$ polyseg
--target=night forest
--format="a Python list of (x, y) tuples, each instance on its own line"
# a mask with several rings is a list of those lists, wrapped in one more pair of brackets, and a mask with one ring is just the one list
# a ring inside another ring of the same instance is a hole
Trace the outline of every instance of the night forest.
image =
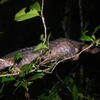
[[(99, 12), (100, 8), (99, 0), (0, 0), (0, 69), (1, 69), (1, 65), (5, 59), (1, 58), (4, 56), (18, 50), (22, 52), (14, 56), (12, 54), (14, 61), (13, 65), (20, 63), (24, 57), (31, 59), (32, 58), (26, 54), (33, 50), (39, 43), (43, 45), (37, 47), (38, 51), (34, 51), (33, 55), (34, 57), (35, 53), (39, 56), (30, 62), (30, 64), (25, 63), (26, 65), (21, 66), (22, 70), (16, 67), (12, 67), (6, 68), (0, 71), (0, 100), (6, 100), (7, 97), (11, 100), (100, 100), (100, 92), (99, 94), (100, 86), (100, 82), (99, 78), (100, 74), (100, 62), (99, 64), (100, 58), (100, 16)], [(36, 8), (36, 12), (39, 5), (41, 9), (43, 7), (43, 17), (41, 14), (42, 10), (40, 9), (38, 12), (41, 16), (35, 16), (37, 17), (26, 19), (28, 20), (19, 21), (15, 19), (15, 15), (22, 9), (26, 6), (25, 13), (31, 12), (30, 11)], [(62, 48), (66, 49), (67, 47), (69, 50), (67, 55), (63, 56), (65, 52), (63, 52)], [(52, 72), (45, 70), (51, 68), (52, 65)], [(11, 55), (8, 55), (8, 58), (12, 60)], [(42, 17), (45, 19), (45, 25), (44, 25)], [(32, 6), (36, 3), (37, 1), (37, 6)], [(18, 74), (14, 75), (17, 70)], [(60, 54), (60, 49), (63, 53)], [(48, 50), (49, 44), (50, 42), (50, 47)], [(48, 42), (44, 39), (47, 38)], [(46, 34), (44, 33), (46, 28)], [(49, 60), (49, 55), (51, 57)]]

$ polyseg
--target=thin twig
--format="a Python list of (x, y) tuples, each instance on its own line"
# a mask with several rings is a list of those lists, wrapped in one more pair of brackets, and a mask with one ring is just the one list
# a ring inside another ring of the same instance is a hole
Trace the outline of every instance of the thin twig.
[(83, 52), (87, 50), (93, 46), (94, 44), (94, 42), (92, 42), (89, 46), (85, 48), (76, 55), (78, 56)]
[(42, 43), (45, 44), (47, 37), (47, 29), (44, 16), (43, 14), (44, 6), (44, 0), (42, 0), (42, 4), (41, 11), (41, 17), (44, 28), (44, 31), (45, 41)]
[(11, 76), (15, 76), (21, 74), (18, 72), (16, 73), (10, 74), (6, 74), (0, 75), (0, 77)]

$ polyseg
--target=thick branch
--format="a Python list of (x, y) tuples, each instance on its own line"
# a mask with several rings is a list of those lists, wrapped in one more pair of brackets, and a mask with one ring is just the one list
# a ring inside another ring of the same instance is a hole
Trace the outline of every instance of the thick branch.
[(41, 53), (41, 51), (34, 53), (32, 53), (32, 49), (33, 51), (34, 47), (29, 47), (22, 49), (19, 50), (9, 54), (5, 56), (0, 59), (0, 70), (2, 70), (10, 66), (14, 66), (15, 65), (14, 61), (14, 57), (16, 53), (21, 52), (23, 56), (22, 55), (22, 59), (18, 64), (17, 62), (16, 67), (20, 69), (23, 65), (28, 64), (35, 59), (36, 59), (35, 65), (36, 63), (37, 67), (43, 66), (46, 68), (42, 70), (42, 69), (38, 71), (43, 72), (41, 71), (46, 72), (48, 68), (49, 71), (51, 67), (53, 70), (55, 67), (56, 66), (61, 62), (65, 61), (66, 60), (76, 60), (78, 59), (80, 54), (83, 52), (88, 52), (94, 54), (99, 52), (100, 51), (99, 48), (90, 48), (93, 47), (94, 43), (93, 43), (89, 45), (84, 44), (76, 41), (64, 38), (60, 38), (56, 40), (50, 42), (50, 46), (49, 49), (43, 49)]

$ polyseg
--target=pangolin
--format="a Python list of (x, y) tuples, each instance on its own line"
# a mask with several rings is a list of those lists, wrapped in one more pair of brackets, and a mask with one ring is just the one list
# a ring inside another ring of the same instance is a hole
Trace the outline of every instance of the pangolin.
[[(49, 49), (43, 49), (43, 53), (44, 51), (48, 52), (47, 51), (49, 52), (45, 54), (45, 53), (41, 56), (39, 55), (41, 55), (41, 51), (36, 52), (34, 53), (32, 52), (35, 47), (36, 46), (23, 48), (21, 49), (11, 53), (4, 56), (0, 59), (0, 71), (10, 66), (13, 66), (14, 64), (14, 55), (15, 57), (16, 53), (21, 52), (22, 54), (22, 58), (20, 62), (16, 65), (19, 69), (25, 64), (28, 64), (35, 59), (39, 57), (41, 57), (41, 59), (45, 61), (45, 63), (49, 63), (52, 60), (57, 60), (55, 61), (66, 59), (64, 58), (69, 58), (70, 61), (70, 59), (73, 60), (77, 60), (78, 58), (79, 57), (73, 58), (74, 55), (76, 55), (82, 50), (87, 47), (89, 46), (87, 45), (82, 43), (69, 39), (64, 38), (61, 38), (57, 39), (53, 41), (50, 42)], [(100, 51), (99, 48), (91, 48), (87, 50), (84, 52), (89, 52), (93, 54), (98, 53)]]

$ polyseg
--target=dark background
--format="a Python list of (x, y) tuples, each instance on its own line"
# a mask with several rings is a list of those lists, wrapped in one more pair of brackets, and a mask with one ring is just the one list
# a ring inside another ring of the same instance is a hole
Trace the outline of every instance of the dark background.
[[(38, 17), (31, 19), (25, 21), (19, 22), (14, 21), (14, 17), (17, 12), (24, 7), (28, 6), (31, 4), (31, 0), (9, 0), (9, 1), (5, 3), (0, 5), (0, 31), (3, 31), (4, 33), (0, 35), (0, 57), (4, 56), (6, 54), (14, 51), (21, 48), (36, 45), (40, 42), (39, 38), (40, 36), (43, 32), (43, 26), (40, 18)], [(70, 6), (68, 5), (68, 0), (45, 0), (44, 12), (44, 16), (46, 21), (48, 34), (51, 33), (51, 37), (50, 40), (54, 40), (61, 37), (64, 37), (79, 41), (80, 35), (81, 37), (80, 22), (79, 9), (78, 4), (78, 0), (72, 0), (71, 7), (71, 14), (70, 18), (71, 22), (70, 31), (67, 35), (70, 37), (66, 37), (65, 32), (65, 31), (62, 27), (62, 23), (64, 20), (64, 18), (68, 17), (68, 12), (67, 14), (65, 8)], [(84, 75), (89, 75), (93, 78), (98, 79), (99, 75), (100, 69), (99, 70), (100, 55), (82, 54), (79, 60), (74, 62), (65, 62), (57, 66), (57, 72), (61, 78), (69, 74), (74, 67), (77, 66), (77, 68), (76, 69), (79, 74), (79, 66), (81, 65), (85, 66), (84, 71), (87, 73)], [(84, 0), (83, 5), (83, 16), (84, 24), (87, 23), (88, 23), (87, 30), (88, 28), (89, 32), (88, 34), (91, 35), (91, 33), (94, 29), (94, 28), (100, 24), (100, 13), (99, 15), (100, 9), (100, 5), (98, 0)], [(55, 82), (56, 81), (60, 80), (55, 76), (57, 75), (53, 74), (52, 75), (48, 75), (46, 78), (41, 81), (41, 84), (37, 85), (40, 86), (41, 86), (42, 83), (42, 89), (44, 86), (45, 88), (48, 87), (49, 81), (51, 84), (53, 80), (47, 80), (45, 85), (43, 80), (46, 80), (48, 77), (49, 76), (49, 79), (56, 78)], [(96, 34), (97, 38), (99, 38), (100, 36), (100, 32), (99, 30)], [(66, 27), (66, 31), (67, 33), (67, 27), (68, 23), (65, 27)], [(32, 93), (29, 94), (33, 95)], [(39, 0), (40, 3), (41, 0)], [(35, 86), (32, 87), (35, 88)], [(98, 88), (97, 86), (96, 90)]]
[[(0, 5), (0, 30), (4, 32), (1, 36), (0, 34), (0, 51), (3, 53), (0, 53), (0, 56), (2, 56), (8, 53), (23, 47), (37, 45), (35, 44), (39, 43), (39, 38), (40, 36), (43, 32), (43, 26), (41, 20), (42, 19), (38, 17), (21, 22), (18, 22), (14, 21), (14, 17), (17, 12), (24, 7), (28, 6), (32, 3), (31, 0), (8, 0), (10, 1)], [(68, 0), (62, 0), (64, 1), (58, 0), (45, 0), (44, 14), (48, 30), (48, 34), (51, 33), (52, 35), (51, 40), (62, 37), (65, 37), (65, 32), (62, 28), (62, 21), (64, 21), (64, 17), (68, 17), (68, 12), (67, 15), (65, 10), (69, 5)], [(87, 23), (88, 23), (88, 27), (87, 28), (90, 32), (93, 31), (94, 28), (100, 24), (99, 5), (98, 1), (96, 0), (89, 0), (85, 2), (83, 2), (83, 16), (84, 24)], [(81, 34), (80, 29), (80, 19), (79, 14), (78, 1), (76, 0), (72, 0), (71, 7), (71, 14), (70, 18), (71, 20), (70, 33), (68, 34), (69, 38), (79, 41), (79, 38)], [(67, 24), (65, 27), (67, 28)], [(99, 36), (99, 33), (98, 34)]]

